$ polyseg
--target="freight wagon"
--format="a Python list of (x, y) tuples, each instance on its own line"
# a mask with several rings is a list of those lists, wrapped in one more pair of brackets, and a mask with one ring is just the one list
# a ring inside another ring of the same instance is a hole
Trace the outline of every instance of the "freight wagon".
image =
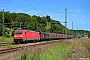
[(65, 34), (58, 34), (56, 35), (57, 39), (65, 39)]
[(40, 32), (40, 38), (41, 42), (43, 40), (48, 40), (53, 39), (51, 40), (56, 39), (56, 34), (54, 33), (44, 32)]

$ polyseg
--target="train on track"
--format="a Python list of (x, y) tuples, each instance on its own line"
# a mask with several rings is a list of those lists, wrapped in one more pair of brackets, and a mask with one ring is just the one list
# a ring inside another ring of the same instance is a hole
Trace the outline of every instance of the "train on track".
[(15, 30), (14, 37), (14, 42), (17, 43), (24, 43), (22, 42), (27, 43), (29, 41), (39, 41), (48, 40), (61, 39), (65, 39), (66, 36), (68, 40), (69, 39), (72, 38), (72, 35), (59, 34), (46, 32), (41, 32), (28, 30)]

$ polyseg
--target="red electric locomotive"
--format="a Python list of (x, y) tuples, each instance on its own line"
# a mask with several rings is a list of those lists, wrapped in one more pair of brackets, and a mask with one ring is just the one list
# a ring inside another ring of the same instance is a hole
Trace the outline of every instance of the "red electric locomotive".
[(29, 40), (34, 40), (32, 41), (38, 40), (39, 42), (40, 38), (40, 33), (35, 31), (27, 30), (15, 30), (14, 37), (14, 42), (16, 43), (21, 42), (19, 43), (26, 42)]

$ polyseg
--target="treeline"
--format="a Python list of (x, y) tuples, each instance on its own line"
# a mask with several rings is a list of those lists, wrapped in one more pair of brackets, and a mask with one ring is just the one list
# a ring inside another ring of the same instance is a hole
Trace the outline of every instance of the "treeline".
[[(62, 33), (60, 34), (64, 33), (64, 35), (66, 30), (67, 30), (67, 34), (71, 34), (69, 29), (64, 26), (58, 21), (51, 19), (51, 17), (47, 15), (48, 16), (44, 16), (42, 17), (34, 15), (32, 16), (25, 13), (11, 13), (8, 11), (9, 12), (4, 12), (4, 24), (5, 28), (3, 29), (5, 29), (5, 33), (8, 34), (12, 33), (14, 30), (19, 28), (20, 30), (20, 28), (25, 29), (38, 31), (47, 32)], [(3, 13), (1, 10), (0, 15), (0, 32), (2, 32), (2, 13)], [(1, 33), (0, 33), (1, 36), (3, 34)]]

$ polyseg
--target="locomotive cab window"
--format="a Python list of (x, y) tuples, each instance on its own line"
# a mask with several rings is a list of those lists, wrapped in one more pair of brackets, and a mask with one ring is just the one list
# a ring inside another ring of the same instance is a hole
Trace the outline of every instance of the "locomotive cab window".
[(16, 32), (14, 33), (16, 34), (22, 34), (22, 31), (18, 31)]

